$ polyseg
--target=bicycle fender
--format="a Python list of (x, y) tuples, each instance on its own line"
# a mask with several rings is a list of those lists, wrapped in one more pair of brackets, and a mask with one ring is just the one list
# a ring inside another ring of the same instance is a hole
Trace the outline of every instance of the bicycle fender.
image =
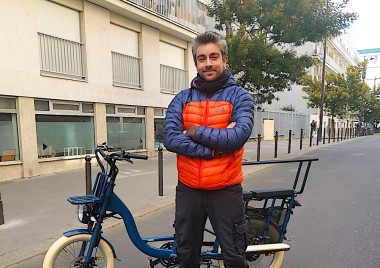
[[(64, 236), (69, 237), (80, 234), (87, 234), (91, 235), (93, 234), (92, 231), (91, 231), (87, 229), (72, 229), (74, 230), (70, 230), (63, 233)], [(104, 237), (101, 234), (101, 239), (103, 239), (110, 247), (112, 251), (114, 258), (117, 259), (116, 253), (114, 248), (112, 244)]]

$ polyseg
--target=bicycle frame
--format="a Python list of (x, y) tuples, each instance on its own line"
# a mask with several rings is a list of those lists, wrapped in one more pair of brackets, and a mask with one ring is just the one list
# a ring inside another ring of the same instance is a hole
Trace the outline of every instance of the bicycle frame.
[[(109, 245), (116, 259), (116, 254), (113, 245), (101, 235), (102, 231), (102, 225), (105, 218), (112, 217), (119, 215), (123, 221), (130, 240), (141, 252), (151, 257), (158, 258), (154, 261), (150, 258), (150, 266), (153, 267), (161, 261), (173, 261), (177, 258), (175, 236), (141, 237), (132, 214), (126, 205), (114, 192), (116, 178), (119, 171), (116, 165), (116, 160), (125, 160), (131, 162), (130, 158), (114, 157), (107, 157), (102, 150), (100, 153), (111, 167), (109, 173), (107, 174), (103, 165), (100, 160), (99, 156), (95, 154), (102, 171), (98, 173), (92, 189), (92, 194), (81, 196), (72, 196), (67, 199), (71, 204), (78, 205), (88, 205), (90, 209), (95, 208), (95, 214), (89, 213), (97, 216), (87, 222), (88, 226), (87, 229), (76, 229), (63, 233), (68, 237), (79, 234), (90, 234), (91, 236), (87, 253), (84, 259), (84, 267), (88, 267), (91, 262), (91, 257), (94, 249), (102, 238)], [(278, 243), (264, 244), (264, 243), (271, 221), (271, 217), (275, 208), (275, 203), (276, 199), (289, 200), (287, 206), (293, 207), (297, 194), (302, 193), (304, 188), (312, 160), (315, 161), (319, 159), (302, 159), (300, 160), (289, 160), (248, 162), (244, 164), (270, 164), (279, 163), (300, 162), (293, 189), (275, 189), (251, 191), (251, 195), (245, 198), (246, 210), (250, 201), (258, 201), (265, 200), (265, 210), (268, 199), (272, 200), (269, 210), (269, 217), (266, 218), (263, 240), (258, 245), (254, 244), (249, 246), (247, 252), (251, 252), (256, 254), (269, 253), (288, 250), (291, 247), (282, 243), (291, 211), (291, 209), (287, 209), (283, 226)], [(214, 231), (206, 228), (205, 231), (216, 237), (213, 242), (203, 242), (207, 246), (211, 246), (211, 250), (203, 251), (200, 257), (202, 261), (221, 260), (224, 258), (220, 252), (219, 244)], [(305, 176), (303, 180), (301, 191), (295, 191), (303, 162), (308, 162)], [(161, 242), (159, 241), (171, 243), (167, 248), (160, 248), (150, 245), (151, 242)], [(127, 156), (131, 158), (143, 158), (141, 156), (129, 154)], [(89, 242), (84, 242), (83, 248)]]
[[(65, 236), (70, 236), (83, 233), (90, 234), (92, 235), (88, 251), (85, 259), (85, 263), (90, 263), (92, 252), (97, 245), (101, 236), (102, 225), (105, 218), (110, 216), (119, 215), (123, 220), (126, 230), (131, 241), (139, 250), (149, 256), (164, 260), (172, 260), (176, 258), (176, 244), (174, 235), (170, 236), (166, 236), (148, 237), (144, 238), (140, 236), (136, 223), (129, 209), (124, 203), (114, 192), (115, 181), (118, 173), (117, 166), (111, 167), (111, 171), (108, 175), (103, 172), (99, 172), (94, 183), (94, 186), (91, 195), (79, 196), (72, 196), (67, 199), (72, 205), (93, 204), (99, 204), (101, 205), (98, 219), (93, 229), (91, 225), (86, 229), (75, 229), (64, 233)], [(201, 252), (201, 259), (222, 259), (222, 254), (218, 252), (218, 243), (216, 237), (210, 252)], [(170, 249), (165, 249), (152, 246), (147, 243), (158, 242), (161, 241), (168, 241), (173, 242), (173, 247)], [(110, 242), (103, 237), (102, 237), (110, 246), (116, 259), (116, 254), (114, 248)], [(206, 232), (215, 235), (213, 231), (205, 228)]]

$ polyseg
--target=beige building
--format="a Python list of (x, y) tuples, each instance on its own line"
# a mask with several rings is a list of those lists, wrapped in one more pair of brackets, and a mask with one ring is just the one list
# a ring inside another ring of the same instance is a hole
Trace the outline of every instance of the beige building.
[(199, 0), (87, 0), (0, 0), (0, 182), (15, 179), (84, 167), (84, 155), (94, 155), (95, 144), (105, 142), (116, 147), (153, 156), (162, 141), (162, 127), (166, 108), (175, 94), (187, 86), (196, 73), (191, 56), (191, 42), (197, 33), (213, 28), (212, 21), (208, 18), (204, 2)]

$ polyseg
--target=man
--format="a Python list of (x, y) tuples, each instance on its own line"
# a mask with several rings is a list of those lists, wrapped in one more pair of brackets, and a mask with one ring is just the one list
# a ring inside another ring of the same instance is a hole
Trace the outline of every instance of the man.
[(241, 183), (243, 179), (242, 166), (243, 147), (252, 132), (253, 122), (253, 101), (250, 95), (242, 88), (236, 86), (232, 75), (226, 68), (228, 59), (227, 54), (227, 44), (224, 38), (215, 32), (206, 32), (195, 37), (192, 47), (192, 51), (194, 62), (199, 75), (192, 80), (190, 88), (182, 91), (174, 97), (168, 108), (164, 126), (164, 145), (170, 151), (177, 153), (177, 166), (179, 179), (176, 194), (175, 229), (177, 245), (177, 254), (181, 268), (190, 268), (199, 267), (199, 256), (203, 239), (203, 230), (208, 216), (220, 243), (224, 260), (225, 267), (229, 268), (234, 267), (239, 268), (248, 267), (245, 260), (246, 240), (246, 224), (244, 216), (244, 207)]
[(312, 120), (311, 125), (310, 123), (312, 137), (314, 137), (316, 132), (316, 121), (314, 120)]

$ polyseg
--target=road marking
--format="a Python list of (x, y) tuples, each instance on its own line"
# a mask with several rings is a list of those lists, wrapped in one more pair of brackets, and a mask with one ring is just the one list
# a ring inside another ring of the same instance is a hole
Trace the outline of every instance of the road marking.
[(136, 176), (146, 175), (150, 174), (157, 173), (156, 171), (152, 171), (148, 172), (141, 172), (137, 173), (125, 172), (120, 172), (122, 173), (128, 175), (126, 176), (119, 176), (119, 178), (131, 177)]
[(351, 154), (355, 156), (361, 156), (365, 154), (361, 153), (357, 153), (355, 154)]

